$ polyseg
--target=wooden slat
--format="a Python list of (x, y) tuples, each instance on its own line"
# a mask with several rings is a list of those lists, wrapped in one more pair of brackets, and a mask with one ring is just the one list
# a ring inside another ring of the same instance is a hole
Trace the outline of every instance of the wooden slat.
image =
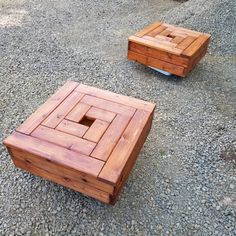
[(38, 108), (36, 112), (31, 115), (22, 125), (16, 129), (19, 132), (26, 134), (30, 134), (49, 114), (68, 96), (78, 85), (78, 83), (71, 81), (67, 81), (69, 82), (66, 82), (64, 86), (63, 86), (53, 95), (42, 105)]
[[(99, 97), (110, 101), (116, 102), (116, 103), (140, 109), (146, 110), (151, 112), (154, 110), (155, 106), (155, 104), (137, 99), (135, 98), (129, 97), (119, 94), (118, 94), (108, 91), (103, 90), (98, 88), (92, 87), (86, 85), (80, 84), (75, 90), (84, 93), (86, 93), (90, 95), (95, 97)], [(116, 112), (117, 111), (113, 112), (116, 113)], [(100, 118), (98, 119), (103, 119), (101, 118)]]
[(131, 154), (126, 163), (116, 183), (114, 192), (111, 198), (111, 204), (115, 204), (115, 202), (117, 199), (118, 195), (120, 192), (123, 186), (127, 180), (130, 173), (133, 167), (134, 166), (141, 149), (150, 131), (152, 123), (154, 113), (150, 114), (148, 121), (145, 126), (140, 136), (133, 149)]
[(42, 126), (38, 126), (32, 133), (31, 136), (34, 137), (53, 143), (77, 152), (82, 153), (80, 154), (90, 155), (90, 154), (96, 145), (95, 143), (91, 142), (75, 136), (56, 130)]
[[(179, 66), (187, 67), (189, 63), (189, 59), (187, 58), (183, 58), (179, 56), (169, 53), (165, 52), (155, 49), (151, 48), (132, 42), (130, 42), (129, 45), (129, 50), (137, 53), (142, 54), (146, 56), (150, 56), (154, 58), (162, 60), (168, 62), (172, 64), (181, 65)], [(128, 59), (130, 59), (129, 57)]]
[(173, 42), (171, 43), (175, 44), (172, 40), (172, 38), (161, 35), (158, 35), (154, 38), (156, 39), (165, 41), (169, 42)]
[(101, 109), (102, 109), (116, 113), (123, 114), (130, 117), (133, 116), (134, 112), (135, 112), (135, 108), (127, 106), (110, 101), (88, 95), (85, 95), (81, 101), (86, 104), (97, 107)]
[(156, 22), (154, 23), (149, 25), (140, 31), (135, 34), (137, 37), (141, 37), (153, 30), (162, 24), (161, 22)]
[(87, 113), (86, 114), (87, 117), (93, 119), (99, 119), (105, 121), (110, 122), (115, 118), (116, 114), (116, 113), (111, 112), (101, 109), (95, 107), (91, 107)]
[(104, 164), (104, 162), (76, 152), (72, 151), (51, 143), (26, 135), (16, 132), (15, 132), (4, 140), (4, 144), (9, 148), (17, 148), (45, 159), (52, 162), (57, 163), (64, 166), (96, 177), (101, 170)]
[(65, 166), (48, 161), (45, 159), (19, 149), (11, 148), (10, 151), (11, 155), (19, 160), (26, 163), (32, 164), (36, 167), (44, 170), (50, 173), (58, 175), (68, 181), (73, 180), (77, 181), (82, 184), (85, 184), (90, 186), (101, 190), (108, 193), (113, 194), (114, 190), (114, 187), (108, 184), (98, 180), (97, 178), (80, 172), (75, 170), (71, 168), (65, 168)]
[(146, 65), (163, 70), (179, 76), (183, 76), (184, 71), (184, 67), (175, 65), (161, 60), (156, 59), (152, 57), (147, 56), (130, 51), (128, 53), (128, 57), (130, 60), (134, 60), (145, 65)]
[(201, 35), (202, 33), (192, 30), (184, 28), (177, 26), (170, 25), (165, 23), (162, 24), (171, 30), (172, 28), (173, 30), (188, 34), (190, 36), (197, 37)]
[(43, 169), (35, 167), (33, 164), (26, 163), (16, 158), (14, 160), (14, 164), (18, 167), (24, 170), (28, 171), (33, 174), (41, 177), (47, 180), (52, 181), (56, 183), (72, 189), (86, 195), (97, 199), (105, 203), (109, 204), (110, 202), (110, 195), (107, 193), (98, 189), (88, 186), (90, 185), (83, 184), (73, 179), (67, 179), (62, 176), (54, 174)]
[(81, 124), (76, 123), (68, 120), (63, 120), (56, 128), (57, 130), (73, 135), (78, 137), (82, 137), (85, 134), (89, 127), (85, 126)]
[(171, 30), (167, 29), (166, 29), (160, 33), (160, 35), (167, 36), (172, 32)]
[[(181, 50), (177, 48), (173, 48), (168, 45), (163, 44), (160, 39), (157, 45), (157, 42), (154, 42), (150, 40), (143, 38), (139, 38), (135, 36), (130, 36), (129, 39), (129, 41), (133, 42), (146, 46), (156, 49), (163, 50), (163, 51), (171, 53), (177, 55), (181, 55), (182, 50)], [(158, 41), (157, 38), (156, 40)]]
[(207, 42), (208, 43), (210, 38), (209, 35), (200, 35), (191, 45), (182, 52), (182, 56), (183, 55), (190, 57), (194, 56), (194, 55), (199, 49), (203, 44)]
[(86, 113), (90, 108), (92, 106), (83, 103), (81, 102), (77, 104), (74, 108), (66, 117), (66, 119), (76, 122), (78, 122), (83, 118)]
[(97, 143), (105, 132), (109, 125), (109, 123), (98, 119), (96, 119), (92, 125), (83, 137), (84, 138), (90, 141)]
[(184, 38), (180, 36), (175, 36), (177, 37), (172, 38), (171, 42), (178, 44), (184, 40)]
[(129, 122), (130, 120), (130, 118), (126, 116), (123, 116), (118, 114), (110, 125), (98, 144), (97, 145), (91, 155), (91, 156), (96, 158), (102, 160), (106, 161), (119, 139)]
[(173, 30), (170, 34), (169, 36), (174, 37), (180, 37), (184, 38), (188, 37), (188, 34), (184, 33), (176, 32), (178, 31)]
[(178, 45), (172, 42), (162, 40), (164, 39), (159, 39), (155, 37), (155, 38), (149, 36), (145, 36), (141, 39), (145, 39), (153, 42), (157, 44), (157, 46), (161, 45), (168, 46), (170, 51), (171, 49), (176, 47)]
[(196, 41), (196, 37), (189, 36), (187, 37), (180, 43), (176, 46), (178, 48), (184, 50), (194, 42), (195, 39)]
[(72, 109), (82, 98), (85, 95), (81, 93), (79, 93), (75, 91), (76, 92), (72, 92), (60, 105), (42, 122), (42, 125), (52, 128), (55, 128), (65, 117)]
[(135, 156), (137, 156), (140, 149), (145, 140), (145, 137), (141, 135), (147, 123), (150, 116), (150, 113), (141, 110), (137, 110), (133, 118), (126, 129), (110, 156), (99, 175), (99, 179), (101, 179), (111, 184), (116, 185), (126, 164), (130, 158), (136, 144), (141, 137), (140, 145), (135, 152)]
[(160, 34), (158, 33), (160, 33), (166, 29), (166, 27), (162, 25), (160, 25), (160, 26), (151, 31), (146, 34), (145, 35), (149, 36), (154, 37), (158, 35)]

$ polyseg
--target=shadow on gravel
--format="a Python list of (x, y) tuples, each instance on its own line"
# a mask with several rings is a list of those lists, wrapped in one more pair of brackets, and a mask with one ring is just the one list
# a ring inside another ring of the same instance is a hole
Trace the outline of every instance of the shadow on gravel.
[(228, 162), (232, 162), (235, 166), (236, 168), (236, 149), (232, 147), (230, 148), (229, 148), (223, 151), (220, 156), (222, 159)]

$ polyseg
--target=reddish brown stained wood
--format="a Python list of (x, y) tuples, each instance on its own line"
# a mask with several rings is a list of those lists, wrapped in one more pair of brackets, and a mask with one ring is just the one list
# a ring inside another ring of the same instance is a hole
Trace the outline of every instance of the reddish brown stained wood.
[(60, 106), (55, 109), (42, 123), (43, 125), (51, 128), (55, 128), (65, 117), (77, 103), (81, 100), (84, 95), (85, 94), (83, 94), (76, 92), (72, 92), (60, 105)]
[(33, 137), (53, 143), (77, 152), (82, 153), (80, 154), (90, 155), (90, 154), (96, 145), (95, 143), (91, 142), (75, 136), (52, 129), (42, 126), (40, 126), (34, 130), (31, 135)]
[(141, 37), (144, 36), (144, 35), (158, 27), (158, 26), (162, 24), (161, 22), (156, 22), (148, 26), (147, 27), (140, 31), (135, 34), (137, 37)]
[[(74, 89), (50, 114), (46, 120), (39, 123), (28, 136), (19, 132), (15, 132), (7, 138), (4, 142), (8, 149), (16, 166), (47, 179), (71, 188), (110, 204), (114, 203), (134, 164), (143, 143), (148, 133), (144, 131), (149, 124), (155, 107), (154, 104), (127, 97), (98, 89), (81, 85), (76, 88), (87, 92), (81, 92)], [(116, 183), (111, 183), (109, 179), (105, 180), (98, 177), (110, 156), (120, 145), (121, 136), (126, 139), (124, 146), (125, 150), (122, 150), (119, 155), (119, 159), (129, 158), (123, 163), (123, 168)], [(131, 138), (140, 128), (143, 130), (140, 134), (138, 140)], [(67, 116), (74, 116), (77, 122), (67, 120)], [(84, 94), (82, 99), (78, 101), (77, 94)], [(78, 108), (79, 103), (84, 104), (84, 108)], [(149, 118), (146, 122), (145, 114), (149, 114)], [(142, 121), (145, 123), (145, 127), (141, 127)], [(53, 128), (45, 126), (44, 124), (51, 125)], [(133, 127), (132, 135), (129, 127)], [(138, 113), (142, 114), (137, 118)]]
[(130, 51), (145, 55), (146, 56), (150, 56), (157, 59), (168, 62), (172, 64), (181, 65), (179, 66), (187, 67), (189, 64), (189, 60), (188, 58), (184, 58), (174, 55), (170, 53), (165, 52), (155, 49), (151, 48), (131, 42), (130, 43)]
[(53, 95), (41, 106), (37, 109), (37, 111), (32, 114), (21, 126), (16, 129), (17, 131), (26, 134), (30, 134), (49, 114), (68, 96), (78, 85), (78, 83), (72, 81), (68, 81)]
[(134, 36), (130, 36), (129, 39), (129, 41), (133, 42), (146, 46), (156, 49), (160, 49), (164, 51), (172, 53), (176, 55), (180, 55), (182, 51), (182, 50), (175, 48), (170, 48), (169, 46), (165, 45), (164, 45), (160, 43), (157, 46), (157, 42), (150, 41), (144, 38), (139, 38)]
[(151, 41), (157, 44), (157, 47), (163, 46), (168, 47), (170, 48), (167, 50), (172, 50), (172, 48), (174, 48), (178, 45), (172, 42), (168, 41), (165, 40), (165, 41), (162, 39), (158, 39), (158, 37), (153, 38), (153, 37), (148, 36), (144, 36), (142, 39), (150, 40)]
[(82, 137), (85, 134), (89, 127), (85, 126), (81, 124), (76, 123), (68, 120), (63, 120), (56, 128), (56, 129), (65, 133), (67, 133), (78, 137)]
[(15, 165), (20, 168), (30, 172), (35, 175), (39, 176), (47, 180), (49, 180), (62, 185), (64, 186), (80, 192), (88, 196), (93, 197), (105, 203), (109, 204), (110, 202), (110, 195), (107, 193), (98, 189), (91, 187), (88, 184), (84, 185), (77, 181), (76, 180), (64, 178), (63, 176), (59, 176), (50, 172), (48, 172), (43, 169), (38, 168), (31, 164), (23, 162), (15, 158), (14, 161)]
[(125, 115), (130, 117), (133, 116), (134, 112), (135, 112), (135, 108), (127, 106), (110, 101), (88, 95), (85, 95), (81, 101), (86, 104), (97, 107), (98, 108), (102, 109), (116, 113), (124, 114)]
[[(128, 60), (134, 60), (148, 66), (163, 70), (182, 77), (185, 77), (190, 70), (194, 67), (205, 54), (203, 53), (198, 54), (207, 43), (208, 46), (210, 35), (186, 29), (180, 27), (172, 26), (168, 24), (162, 23), (161, 25), (145, 34), (140, 37), (136, 37), (136, 35), (129, 37), (128, 52)], [(195, 59), (197, 54), (200, 55), (198, 59)]]
[(130, 117), (120, 115), (119, 113), (115, 118), (111, 124), (108, 128), (106, 132), (103, 136), (100, 141), (95, 148), (91, 155), (91, 156), (96, 158), (102, 160), (106, 161), (116, 144), (123, 132), (128, 124), (130, 120)]
[(134, 60), (138, 61), (138, 62), (155, 68), (159, 68), (165, 71), (168, 71), (174, 74), (181, 76), (183, 76), (184, 72), (184, 67), (179, 66), (169, 63), (150, 57), (130, 51), (128, 52), (128, 56), (130, 60)]
[(86, 114), (87, 117), (93, 119), (99, 119), (104, 121), (111, 122), (114, 118), (116, 115), (115, 113), (111, 112), (101, 109), (95, 107), (91, 107), (87, 113)]
[(182, 42), (180, 42), (177, 46), (177, 48), (184, 50), (185, 49), (194, 42), (195, 39), (196, 41), (196, 38), (191, 36), (186, 37)]
[(209, 42), (209, 38), (211, 38), (207, 35), (202, 35), (198, 37), (189, 47), (184, 50), (182, 54), (186, 56), (193, 56), (203, 44), (207, 41), (207, 43)]
[[(88, 94), (95, 97), (100, 97), (100, 98), (115, 102), (119, 104), (120, 104), (136, 108), (137, 109), (142, 109), (148, 111), (153, 111), (154, 107), (155, 109), (155, 104), (141, 100), (131, 97), (123, 96), (125, 95), (118, 94), (108, 91), (103, 90), (98, 88), (92, 87), (86, 85), (80, 84), (76, 89), (76, 91)], [(99, 117), (97, 117), (100, 119), (103, 119)], [(93, 108), (89, 109), (92, 110)]]
[(96, 177), (91, 176), (74, 170), (75, 169), (68, 168), (62, 165), (52, 162), (40, 157), (24, 151), (19, 149), (11, 148), (11, 153), (14, 158), (13, 162), (15, 158), (24, 163), (28, 163), (33, 165), (38, 168), (43, 169), (48, 172), (54, 174), (58, 175), (62, 177), (67, 180), (71, 179), (77, 181), (82, 184), (86, 184), (92, 187), (94, 187), (110, 194), (113, 194), (114, 189), (112, 186), (101, 181), (98, 181)]
[(87, 104), (85, 104), (81, 102), (77, 104), (74, 108), (66, 117), (66, 119), (76, 122), (79, 122), (84, 116), (90, 108), (91, 106)]
[(155, 37), (156, 36), (160, 33), (166, 29), (166, 27), (162, 25), (159, 26), (153, 30), (147, 33), (146, 35), (148, 36)]
[(101, 170), (104, 164), (104, 162), (90, 157), (64, 148), (49, 142), (25, 135), (20, 133), (15, 132), (6, 139), (5, 138), (4, 144), (9, 148), (17, 148), (24, 151), (38, 156), (52, 162), (60, 164), (66, 167), (75, 169), (83, 173), (89, 174), (96, 177)]
[(172, 32), (171, 30), (167, 29), (166, 29), (160, 33), (160, 35), (167, 36)]
[(172, 38), (171, 42), (178, 44), (184, 40), (184, 37), (179, 36), (175, 36), (177, 37)]
[(119, 141), (106, 163), (106, 164), (99, 175), (99, 179), (100, 178), (114, 185), (116, 184), (119, 178), (121, 173), (127, 162), (131, 154), (136, 143), (140, 137), (143, 130), (149, 118), (150, 114), (150, 113), (140, 110), (138, 110), (135, 114), (124, 133), (122, 135)]
[(109, 123), (98, 119), (97, 118), (90, 128), (83, 137), (84, 138), (90, 141), (97, 143), (100, 139), (108, 127), (109, 125)]

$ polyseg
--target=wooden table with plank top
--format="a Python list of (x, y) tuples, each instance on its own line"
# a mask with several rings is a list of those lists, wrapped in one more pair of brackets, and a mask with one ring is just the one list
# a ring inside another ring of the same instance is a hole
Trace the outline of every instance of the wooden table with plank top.
[(81, 84), (72, 81), (68, 81), (53, 95), (42, 105), (21, 125), (8, 137), (4, 141), (15, 165), (22, 169), (75, 190), (109, 204), (114, 204), (122, 187), (125, 183), (150, 130), (152, 122), (155, 105), (151, 103)]
[(209, 34), (199, 32), (167, 24), (161, 22), (157, 22), (148, 26), (134, 35), (129, 37), (128, 42), (128, 59), (133, 60), (151, 67), (159, 69), (181, 77), (185, 77), (196, 65), (202, 58), (206, 53), (210, 38)]

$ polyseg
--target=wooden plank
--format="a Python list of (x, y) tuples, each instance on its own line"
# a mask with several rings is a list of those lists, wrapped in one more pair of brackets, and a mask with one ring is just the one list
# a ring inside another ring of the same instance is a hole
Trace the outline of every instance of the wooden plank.
[(165, 23), (162, 24), (171, 30), (174, 30), (180, 32), (188, 34), (190, 36), (197, 37), (201, 35), (202, 33), (192, 30), (184, 28), (177, 26), (170, 25)]
[(145, 36), (141, 39), (144, 39), (149, 40), (156, 43), (158, 47), (159, 46), (162, 45), (170, 47), (169, 50), (171, 50), (171, 49), (176, 47), (177, 45), (177, 44), (167, 41), (162, 40), (164, 39), (159, 39), (156, 37), (154, 38), (149, 36)]
[(157, 59), (168, 62), (172, 64), (181, 65), (179, 66), (187, 67), (189, 63), (189, 59), (187, 58), (183, 58), (170, 53), (164, 52), (156, 49), (145, 47), (147, 46), (140, 45), (136, 43), (130, 42), (129, 49), (129, 50), (137, 53), (142, 54), (146, 56), (150, 56)]
[(184, 38), (188, 37), (188, 34), (184, 33), (181, 33), (178, 31), (173, 30), (170, 34), (169, 36), (174, 37), (180, 37)]
[[(104, 181), (113, 185), (117, 184), (120, 177), (124, 168), (133, 152), (133, 158), (137, 159), (136, 158), (144, 142), (146, 137), (142, 134), (146, 125), (148, 122), (150, 115), (150, 113), (141, 110), (137, 110), (133, 118), (130, 122), (124, 133), (122, 135), (118, 143), (114, 149), (99, 175), (98, 178)], [(139, 140), (139, 146), (137, 147), (136, 145)]]
[(80, 172), (97, 177), (98, 174), (101, 170), (104, 164), (104, 162), (76, 152), (72, 151), (51, 143), (26, 135), (16, 132), (14, 133), (4, 140), (4, 144), (9, 148), (17, 148), (26, 152), (39, 156), (44, 159), (50, 162), (50, 161), (64, 166), (68, 168), (71, 168)]
[(75, 136), (56, 130), (42, 126), (40, 126), (34, 130), (30, 136), (35, 137), (42, 140), (53, 143), (62, 147), (68, 148), (70, 150), (78, 152), (82, 154), (89, 155), (97, 144), (94, 143)]
[(21, 125), (16, 129), (19, 132), (26, 134), (30, 134), (49, 114), (59, 105), (60, 105), (63, 100), (78, 86), (78, 83), (72, 81), (68, 81), (54, 94), (42, 105)]
[(76, 123), (68, 120), (63, 120), (56, 128), (56, 129), (65, 133), (67, 133), (78, 137), (82, 137), (85, 134), (89, 127), (85, 126), (81, 124)]
[(108, 193), (113, 194), (115, 188), (108, 184), (101, 181), (97, 180), (97, 178), (80, 172), (70, 168), (65, 168), (65, 166), (51, 162), (50, 162), (45, 159), (19, 149), (11, 148), (10, 151), (11, 155), (21, 161), (26, 163), (33, 164), (35, 167), (40, 168), (50, 173), (58, 175), (62, 177), (66, 180), (70, 180), (71, 179), (79, 182), (79, 183), (88, 185), (92, 187), (96, 188)]
[(153, 30), (162, 24), (161, 22), (156, 22), (154, 23), (149, 25), (140, 31), (135, 34), (135, 36), (140, 37), (141, 37)]
[(133, 116), (134, 112), (135, 112), (135, 108), (127, 106), (114, 102), (106, 100), (96, 97), (91, 96), (89, 95), (85, 95), (81, 101), (86, 104), (91, 105), (89, 106), (94, 106), (98, 108), (113, 112), (114, 113), (124, 114), (125, 115), (130, 117)]
[(172, 42), (174, 44), (176, 43), (172, 41), (172, 38), (166, 36), (160, 35), (158, 35), (154, 37), (156, 38), (156, 39), (165, 41), (170, 42)]
[(182, 56), (183, 55), (190, 57), (193, 57), (195, 53), (199, 50), (199, 48), (203, 46), (203, 44), (207, 42), (207, 45), (210, 39), (211, 38), (207, 35), (200, 35), (191, 45), (182, 52)]
[(126, 163), (118, 180), (117, 181), (114, 192), (111, 198), (111, 204), (115, 204), (115, 203), (120, 192), (123, 186), (126, 182), (133, 167), (134, 166), (138, 156), (145, 141), (150, 131), (152, 123), (154, 113), (153, 113), (151, 114), (150, 115), (148, 121), (145, 126), (131, 154)]
[(17, 167), (22, 169), (28, 171), (33, 174), (41, 177), (47, 180), (52, 181), (56, 183), (72, 189), (86, 195), (97, 199), (105, 203), (109, 204), (110, 202), (110, 195), (107, 193), (98, 189), (91, 187), (88, 185), (84, 184), (84, 185), (77, 181), (73, 179), (66, 178), (63, 176), (57, 175), (52, 173), (36, 167), (32, 164), (27, 163), (17, 159), (18, 158), (14, 158), (14, 162)]
[(175, 65), (158, 59), (140, 54), (130, 51), (128, 52), (128, 56), (130, 60), (134, 60), (145, 65), (160, 69), (171, 73), (179, 76), (183, 76), (184, 71), (184, 67)]
[(184, 40), (184, 37), (179, 36), (175, 36), (177, 37), (172, 38), (171, 42), (178, 44)]
[(196, 37), (189, 36), (187, 37), (180, 43), (176, 46), (178, 48), (184, 50), (194, 42), (195, 39), (196, 41)]
[[(154, 110), (155, 106), (155, 104), (141, 100), (131, 97), (123, 96), (125, 95), (118, 94), (108, 91), (103, 90), (98, 88), (92, 87), (86, 85), (80, 84), (76, 89), (76, 91), (82, 92), (90, 95), (95, 97), (99, 97), (103, 99), (104, 99), (124, 105), (132, 107), (139, 109), (141, 109), (152, 112)], [(88, 114), (90, 111), (86, 114), (88, 115)], [(100, 119), (103, 119), (101, 118), (97, 117)], [(92, 110), (93, 108), (89, 109)], [(113, 112), (116, 113), (116, 112), (117, 111)]]
[(83, 137), (83, 138), (96, 143), (99, 142), (100, 139), (105, 132), (109, 125), (109, 123), (98, 119), (96, 119), (92, 125)]
[(88, 110), (89, 110), (91, 106), (83, 103), (84, 102), (80, 102), (80, 104), (79, 102), (66, 117), (66, 119), (76, 122), (80, 122), (80, 121), (84, 116)]
[(168, 29), (166, 29), (159, 34), (165, 36), (171, 35), (170, 34), (172, 31)]
[(98, 119), (109, 122), (113, 122), (111, 121), (115, 118), (116, 114), (116, 113), (111, 112), (101, 109), (95, 107), (91, 107), (87, 113), (86, 114), (87, 117), (91, 119)]
[(118, 114), (110, 125), (98, 144), (97, 145), (91, 155), (91, 157), (94, 157), (101, 160), (106, 161), (119, 139), (129, 122), (130, 121), (130, 117), (125, 116)]
[(177, 55), (181, 55), (182, 50), (181, 50), (177, 48), (173, 48), (168, 45), (164, 45), (163, 42), (162, 44), (160, 39), (159, 41), (156, 39), (158, 41), (158, 45), (157, 42), (152, 42), (154, 41), (143, 38), (139, 38), (135, 36), (130, 36), (129, 39), (129, 41), (139, 44), (156, 49), (163, 50), (163, 51), (171, 53)]
[(166, 27), (162, 25), (160, 25), (160, 26), (151, 31), (146, 34), (145, 35), (153, 37), (155, 37), (160, 34), (160, 33), (166, 29)]
[(76, 92), (72, 92), (54, 111), (42, 122), (42, 125), (52, 128), (56, 128), (56, 127), (66, 116), (79, 101), (83, 98), (84, 94), (80, 93)]

